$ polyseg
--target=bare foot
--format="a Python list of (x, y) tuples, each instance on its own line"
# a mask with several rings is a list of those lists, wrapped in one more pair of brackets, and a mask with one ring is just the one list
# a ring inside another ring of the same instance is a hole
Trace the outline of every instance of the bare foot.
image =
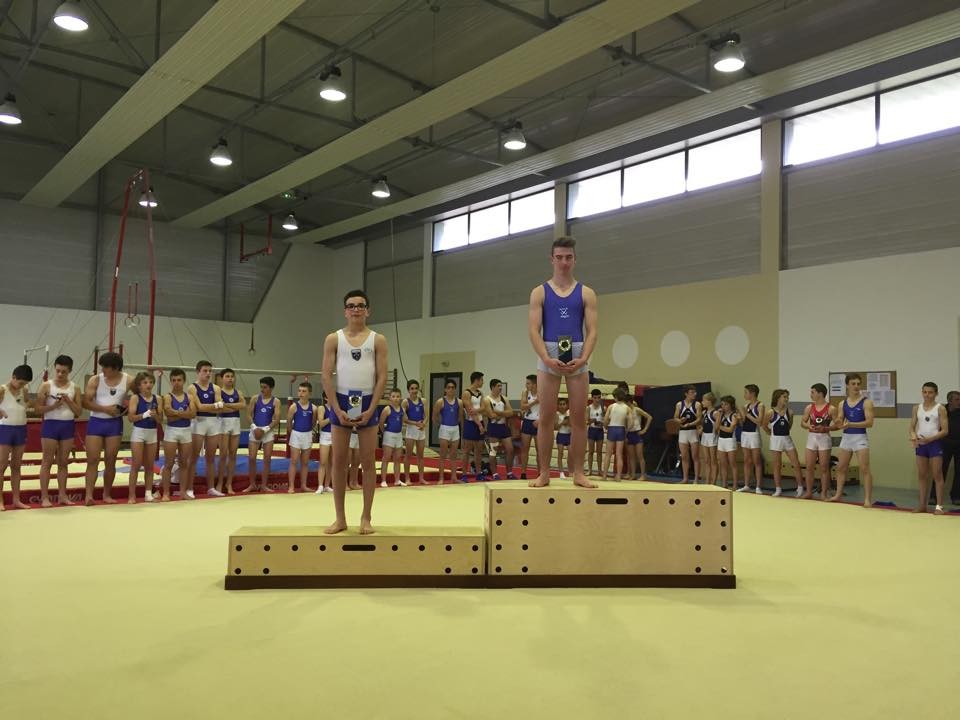
[(548, 475), (541, 475), (533, 479), (528, 482), (528, 487), (535, 488), (547, 487), (550, 483), (550, 479)]
[(345, 531), (348, 527), (345, 521), (340, 521), (338, 520), (329, 526), (324, 530), (325, 534), (334, 534)]
[(94, 499), (91, 497), (86, 497), (84, 502), (85, 506), (89, 507), (94, 505), (95, 503)]
[(231, 488), (227, 490), (227, 496), (234, 495), (237, 493)]
[(599, 487), (597, 484), (592, 482), (583, 476), (575, 476), (573, 481), (575, 486), (591, 489)]
[(69, 499), (69, 497), (65, 495), (61, 496), (58, 496), (58, 500), (59, 504), (70, 506), (74, 505), (75, 503)]
[(375, 532), (370, 520), (362, 518), (360, 522), (360, 529), (359, 531), (361, 535), (365, 535), (374, 534)]
[(292, 487), (288, 487), (287, 492), (288, 494), (292, 494), (295, 493), (295, 489)]
[(924, 513), (928, 512), (927, 508), (922, 506), (920, 507), (916, 507), (910, 512), (915, 513)]
[(251, 482), (245, 489), (241, 491), (243, 495), (244, 494), (245, 494), (253, 492), (257, 489), (255, 483)]
[(361, 485), (354, 483), (350, 484), (348, 484), (348, 489), (351, 490), (359, 490)]
[(824, 500), (827, 502), (834, 502), (838, 500), (841, 496), (836, 494)]
[(872, 499), (865, 499), (863, 506), (865, 508), (870, 508), (874, 505)]
[(135, 496), (133, 497), (128, 497), (127, 504), (136, 504), (136, 498)]
[(43, 498), (41, 501), (41, 507), (47, 508), (52, 507), (52, 502), (48, 499), (50, 498)]
[(169, 502), (171, 501), (171, 497), (169, 495), (165, 495), (160, 498), (161, 502)]
[(29, 509), (29, 505), (26, 504), (18, 500), (13, 502), (13, 507), (17, 509)]
[(809, 494), (804, 494), (802, 497), (802, 499), (813, 499), (814, 497), (815, 496), (811, 493), (807, 493)]
[(103, 500), (104, 503), (109, 504), (116, 504), (117, 502), (115, 499), (108, 495), (104, 495)]

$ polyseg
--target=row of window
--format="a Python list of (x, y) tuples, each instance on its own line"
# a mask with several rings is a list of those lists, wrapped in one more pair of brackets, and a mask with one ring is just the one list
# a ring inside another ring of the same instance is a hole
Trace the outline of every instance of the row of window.
[[(787, 120), (785, 124), (784, 165), (798, 165), (960, 126), (960, 72), (883, 93)], [(760, 129), (754, 130), (568, 184), (567, 219), (580, 218), (759, 175), (762, 164)], [(550, 190), (435, 223), (433, 251), (448, 250), (554, 224), (554, 192)]]

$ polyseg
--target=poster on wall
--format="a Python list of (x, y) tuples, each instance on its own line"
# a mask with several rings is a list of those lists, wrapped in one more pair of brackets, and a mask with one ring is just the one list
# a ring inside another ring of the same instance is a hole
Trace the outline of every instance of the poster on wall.
[(891, 373), (887, 372), (871, 372), (867, 374), (866, 394), (873, 402), (875, 407), (896, 408), (896, 394), (894, 389), (891, 384)]
[(861, 391), (863, 396), (873, 401), (875, 417), (882, 418), (892, 418), (897, 416), (897, 372), (892, 370), (884, 371), (874, 371), (852, 370), (851, 371), (837, 372), (832, 371), (828, 373), (829, 402), (836, 407), (846, 396), (846, 386), (845, 379), (847, 374), (854, 373), (859, 374), (862, 380)]
[(829, 376), (829, 397), (845, 397), (845, 375), (842, 373), (831, 373)]

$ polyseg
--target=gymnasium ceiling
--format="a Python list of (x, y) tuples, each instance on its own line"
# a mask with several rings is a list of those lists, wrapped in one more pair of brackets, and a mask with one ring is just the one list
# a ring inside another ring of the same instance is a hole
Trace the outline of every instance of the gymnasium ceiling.
[[(498, 67), (482, 68), (467, 92), (489, 86), (491, 95), (452, 115), (408, 103), (558, 27), (580, 22), (605, 3), (583, 0), (284, 0), (295, 9), (278, 22), (275, 4), (235, 0), (83, 0), (92, 25), (86, 33), (70, 34), (48, 23), (60, 0), (0, 0), (0, 95), (14, 91), (24, 120), (19, 127), (0, 126), (0, 196), (47, 206), (97, 207), (99, 197), (108, 212), (119, 210), (124, 179), (137, 167), (150, 167), (160, 204), (158, 217), (183, 225), (258, 224), (267, 212), (283, 214), (295, 209), (303, 230), (320, 227), (475, 176), (724, 87), (957, 8), (956, 0), (707, 0), (700, 2), (643, 1), (660, 18), (637, 27), (635, 32), (584, 49), (553, 53), (534, 77), (515, 82)], [(168, 51), (201, 22), (213, 19), (231, 31), (201, 56), (207, 72), (160, 72), (147, 89), (194, 83), (163, 96), (172, 107), (131, 105), (129, 91)], [(408, 122), (398, 140), (384, 132), (315, 177), (310, 166), (296, 174), (295, 198), (283, 198), (262, 180), (336, 141), (345, 146), (348, 135), (388, 114)], [(708, 45), (731, 30), (741, 34), (746, 70), (726, 76), (711, 69)], [(335, 105), (319, 98), (319, 72), (333, 63), (340, 67), (350, 98)], [(529, 145), (515, 154), (500, 147), (502, 129), (520, 119)], [(227, 140), (235, 163), (224, 169), (209, 164), (208, 155), (220, 136)], [(387, 202), (370, 197), (371, 180), (386, 174), (393, 194)], [(204, 17), (216, 4), (222, 12), (231, 3), (253, 10)], [(233, 37), (251, 38), (246, 49), (227, 47)], [(121, 130), (132, 135), (132, 143), (120, 142)]]

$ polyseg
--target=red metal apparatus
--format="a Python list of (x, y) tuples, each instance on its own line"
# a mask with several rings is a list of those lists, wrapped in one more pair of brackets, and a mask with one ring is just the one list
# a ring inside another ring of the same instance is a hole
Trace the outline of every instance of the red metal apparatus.
[(243, 224), (240, 225), (240, 262), (244, 262), (260, 255), (272, 255), (272, 216), (267, 215), (267, 230), (266, 245), (259, 249), (245, 254), (245, 229)]

